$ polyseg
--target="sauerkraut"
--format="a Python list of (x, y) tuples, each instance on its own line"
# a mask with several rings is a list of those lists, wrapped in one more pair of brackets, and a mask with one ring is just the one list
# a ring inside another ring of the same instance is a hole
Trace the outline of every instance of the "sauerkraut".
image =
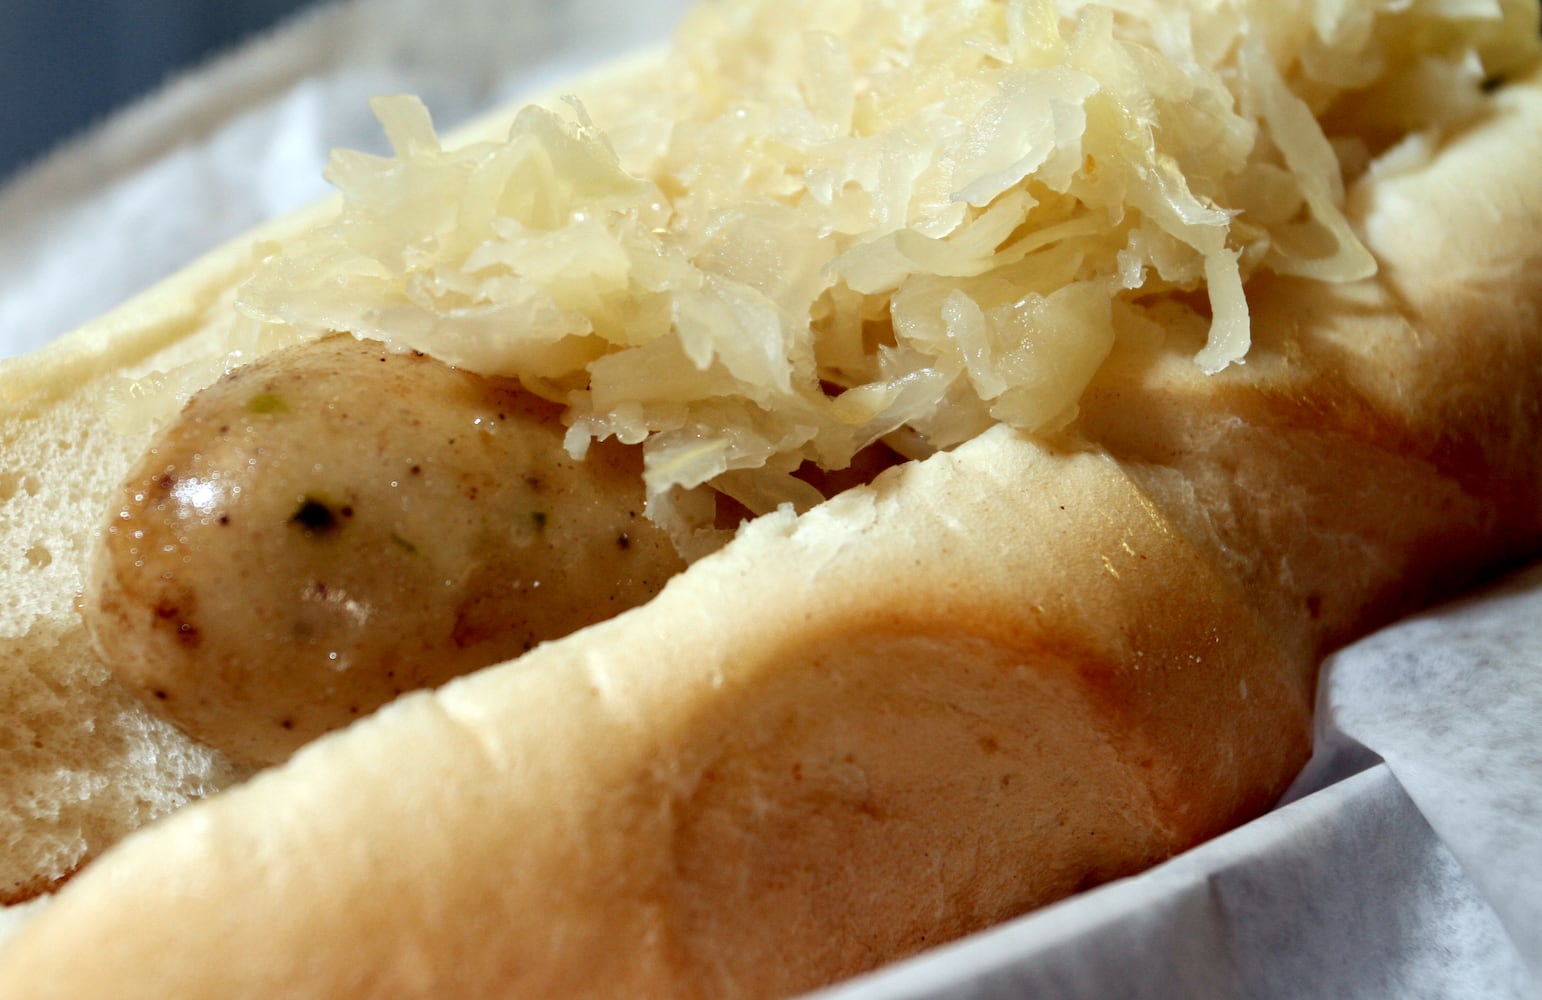
[(1538, 7), (1532, 0), (1107, 0), (736, 0), (702, 5), (685, 23), (645, 93), (596, 103), (624, 110), (597, 124), (580, 101), (520, 111), (504, 141), (443, 149), (422, 104), (405, 96), (376, 103), (394, 156), (335, 153), (327, 174), (346, 199), (338, 221), (275, 253), (240, 293), (239, 308), (252, 321), (305, 336), (338, 329), (414, 348), (486, 373), (515, 374), (538, 393), (566, 404), (570, 451), (607, 436), (644, 446), (650, 496), (712, 486), (757, 511), (820, 499), (794, 472), (806, 462), (839, 470), (862, 448), (885, 437), (912, 453), (954, 445), (1000, 420), (1039, 433), (1062, 427), (1123, 330), (1154, 304), (1179, 296), (1207, 315), (1209, 335), (1195, 361), (1210, 373), (1244, 360), (1251, 342), (1245, 283), (1259, 269), (1329, 281), (1359, 280), (1376, 267), (1343, 216), (1345, 177), (1402, 136), (1468, 115), (1486, 81), (1535, 54)]

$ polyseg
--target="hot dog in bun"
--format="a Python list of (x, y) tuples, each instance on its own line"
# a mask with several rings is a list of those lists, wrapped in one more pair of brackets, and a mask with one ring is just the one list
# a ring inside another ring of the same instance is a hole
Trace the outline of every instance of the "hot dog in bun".
[(702, 6), (674, 46), (443, 145), (411, 99), (378, 105), (396, 155), (333, 159), (342, 201), (228, 249), (0, 376), (7, 540), (26, 539), (6, 587), (28, 598), (4, 619), (5, 678), (15, 706), (6, 876), (12, 899), (44, 898), (0, 956), (0, 993), (34, 996), (786, 995), (831, 982), (1150, 865), (1266, 811), (1307, 757), (1315, 663), (1337, 645), (1536, 550), (1542, 537), (1542, 194), (1538, 9), (1534, 4), (744, 3)]

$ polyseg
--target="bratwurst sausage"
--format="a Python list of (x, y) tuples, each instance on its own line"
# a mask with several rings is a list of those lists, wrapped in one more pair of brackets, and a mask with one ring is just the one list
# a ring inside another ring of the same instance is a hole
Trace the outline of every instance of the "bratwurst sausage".
[(558, 407), (527, 392), (514, 380), (481, 377), (417, 354), (337, 335), (272, 355), (235, 371), (194, 398), (128, 477), (98, 554), (83, 611), (97, 649), (125, 681), (191, 735), (252, 764), (276, 763), (303, 743), (399, 695), (501, 660), (644, 602), (684, 565), (665, 533), (644, 517), (641, 460), (635, 449), (611, 442), (597, 443), (581, 462), (564, 452)]

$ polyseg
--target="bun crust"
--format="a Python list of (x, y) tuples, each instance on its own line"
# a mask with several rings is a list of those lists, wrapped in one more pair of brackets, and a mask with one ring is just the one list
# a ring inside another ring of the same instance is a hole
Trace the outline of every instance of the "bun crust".
[[(1205, 377), (1191, 363), (1205, 330), (1176, 318), (1161, 341), (1123, 343), (1083, 399), (1080, 419), (1054, 441), (997, 428), (950, 452), (898, 468), (803, 515), (769, 514), (678, 577), (648, 605), (433, 692), (411, 695), (244, 784), (131, 836), (78, 877), (0, 955), (0, 995), (50, 996), (778, 996), (842, 978), (1155, 862), (1266, 810), (1307, 757), (1313, 669), (1320, 653), (1505, 561), (1536, 551), (1542, 527), (1542, 175), (1542, 76), (1501, 88), (1488, 115), (1413, 169), (1365, 180), (1350, 196), (1351, 215), (1383, 267), (1377, 278), (1341, 287), (1262, 277), (1248, 287), (1257, 344), (1246, 365)], [(67, 400), (66, 373), (133, 365), (159, 344), (151, 323), (128, 336), (108, 326), (9, 378)], [(188, 294), (169, 288), (141, 308), (197, 319)], [(80, 505), (118, 458), (79, 478)]]

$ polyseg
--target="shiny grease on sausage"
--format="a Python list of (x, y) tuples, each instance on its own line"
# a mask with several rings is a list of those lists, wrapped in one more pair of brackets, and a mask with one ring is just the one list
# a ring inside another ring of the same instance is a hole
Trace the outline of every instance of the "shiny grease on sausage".
[(99, 548), (82, 611), (99, 652), (121, 678), (192, 736), (256, 765), (280, 761), (301, 744), (414, 688), (435, 685), (643, 603), (684, 565), (666, 536), (642, 515), (641, 459), (636, 449), (601, 441), (579, 462), (564, 452), (558, 407), (527, 392), (514, 380), (484, 377), (344, 335), (285, 350), (240, 368), (195, 397), (131, 473)]

